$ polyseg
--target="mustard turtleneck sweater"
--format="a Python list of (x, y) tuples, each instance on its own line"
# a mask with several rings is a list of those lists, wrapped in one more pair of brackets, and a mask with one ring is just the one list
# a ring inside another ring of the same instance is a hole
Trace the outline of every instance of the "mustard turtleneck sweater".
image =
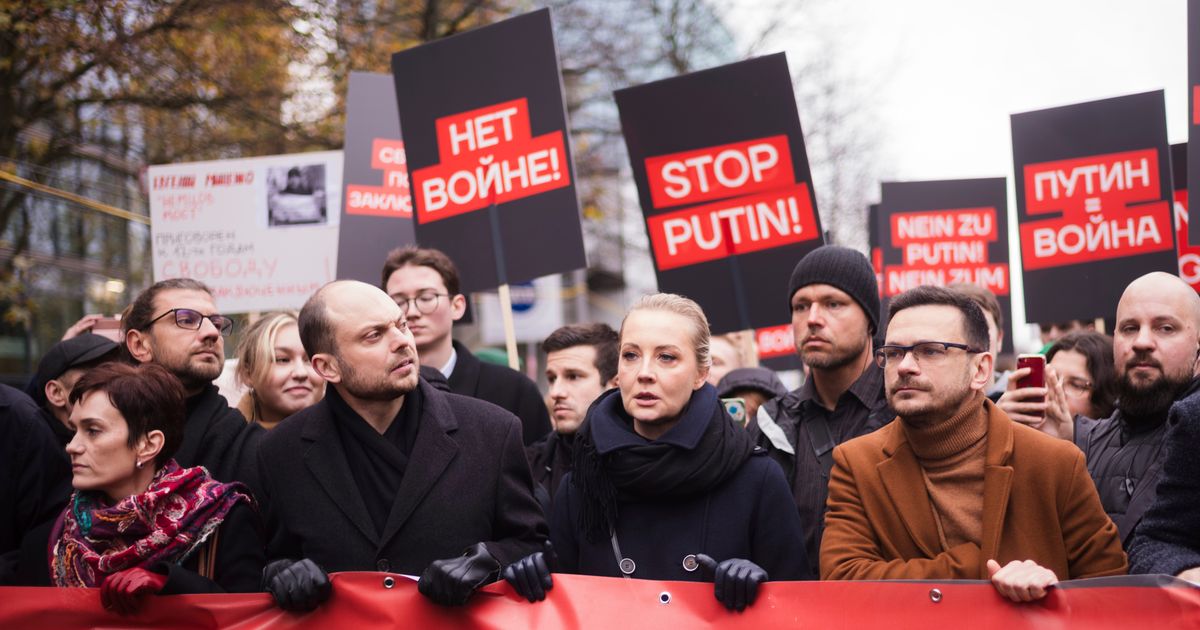
[(916, 427), (901, 423), (910, 445), (922, 469), (927, 492), (932, 505), (942, 547), (946, 550), (967, 542), (980, 544), (982, 536), (982, 521), (987, 421), (982, 394), (977, 396), (954, 416), (932, 426)]

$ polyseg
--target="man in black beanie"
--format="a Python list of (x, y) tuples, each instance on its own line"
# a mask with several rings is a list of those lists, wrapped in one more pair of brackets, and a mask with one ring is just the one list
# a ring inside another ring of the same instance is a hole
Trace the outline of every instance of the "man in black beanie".
[(788, 289), (795, 347), (811, 374), (800, 388), (762, 405), (748, 426), (757, 441), (782, 466), (790, 482), (807, 538), (806, 543), (812, 570), (816, 573), (834, 446), (879, 428), (894, 418), (885, 398), (882, 373), (873, 360), (872, 338), (879, 327), (880, 300), (875, 273), (865, 255), (845, 247), (826, 245), (807, 254), (794, 268)]

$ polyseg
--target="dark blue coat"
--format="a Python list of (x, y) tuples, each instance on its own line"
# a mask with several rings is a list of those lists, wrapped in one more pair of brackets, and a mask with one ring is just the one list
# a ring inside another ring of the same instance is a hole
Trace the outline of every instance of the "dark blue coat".
[[(683, 565), (684, 557), (702, 552), (719, 561), (731, 558), (747, 558), (766, 570), (771, 580), (799, 580), (812, 579), (804, 545), (805, 538), (790, 489), (779, 465), (768, 457), (763, 449), (756, 449), (734, 474), (706, 494), (683, 500), (623, 501), (619, 504), (616, 532), (622, 556), (637, 563), (633, 578), (663, 580), (704, 581), (701, 571), (687, 571)], [(617, 577), (621, 575), (610, 539), (590, 542), (584, 534), (580, 519), (581, 494), (571, 481), (572, 473), (564, 478), (554, 499), (550, 534), (558, 559), (558, 572)], [(695, 449), (705, 430), (704, 422), (679, 423), (658, 440), (686, 449)], [(645, 439), (629, 431), (619, 439), (645, 443)]]
[(1195, 394), (1173, 405), (1169, 422), (1173, 425), (1166, 438), (1166, 451), (1155, 502), (1146, 513), (1136, 531), (1128, 553), (1131, 574), (1161, 574), (1176, 575), (1185, 570), (1200, 566), (1200, 394)]

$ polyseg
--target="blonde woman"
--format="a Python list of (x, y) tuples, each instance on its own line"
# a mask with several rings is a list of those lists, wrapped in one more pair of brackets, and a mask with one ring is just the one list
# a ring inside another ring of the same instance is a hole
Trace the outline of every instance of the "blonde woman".
[(237, 407), (249, 421), (270, 430), (285, 418), (320, 401), (324, 397), (325, 383), (312, 367), (310, 360), (300, 341), (296, 314), (292, 312), (277, 312), (264, 315), (247, 329), (236, 350), (238, 360), (237, 381), (247, 389)]

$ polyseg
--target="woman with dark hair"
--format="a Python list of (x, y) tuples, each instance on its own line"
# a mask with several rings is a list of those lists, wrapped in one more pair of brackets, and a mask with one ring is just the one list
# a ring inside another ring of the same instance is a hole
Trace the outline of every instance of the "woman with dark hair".
[(251, 494), (241, 483), (219, 483), (202, 467), (182, 468), (171, 458), (183, 439), (185, 411), (183, 385), (159, 364), (129, 365), (109, 362), (90, 371), (79, 380), (69, 396), (74, 407), (68, 422), (75, 434), (66, 448), (72, 464), (74, 493), (48, 534), (48, 561), (40, 564), (49, 571), (33, 581), (64, 587), (100, 587), (103, 606), (125, 614), (135, 611), (146, 594), (174, 594), (216, 592), (257, 592), (265, 559), (262, 538)]
[(1044, 430), (1053, 428), (1045, 426), (1045, 411), (1050, 404), (1065, 407), (1070, 417), (1081, 416), (1096, 419), (1106, 418), (1112, 415), (1115, 407), (1117, 378), (1111, 337), (1093, 330), (1078, 330), (1058, 338), (1046, 353), (1047, 369), (1046, 388), (1017, 388), (1017, 382), (1028, 374), (1029, 367), (1017, 370), (1009, 377), (1009, 388), (996, 404), (1014, 420)]
[[(729, 417), (711, 385), (707, 384), (710, 337), (707, 319), (694, 301), (676, 295), (659, 294), (643, 297), (627, 314), (619, 334), (618, 388), (601, 395), (591, 407), (576, 438), (573, 469), (558, 486), (550, 526), (558, 570), (567, 573), (660, 580), (715, 581), (715, 596), (730, 609), (741, 610), (754, 602), (759, 584), (767, 580), (811, 579), (798, 513), (781, 469)], [(503, 575), (529, 601), (541, 600), (552, 585), (547, 554), (535, 553), (505, 568)]]

